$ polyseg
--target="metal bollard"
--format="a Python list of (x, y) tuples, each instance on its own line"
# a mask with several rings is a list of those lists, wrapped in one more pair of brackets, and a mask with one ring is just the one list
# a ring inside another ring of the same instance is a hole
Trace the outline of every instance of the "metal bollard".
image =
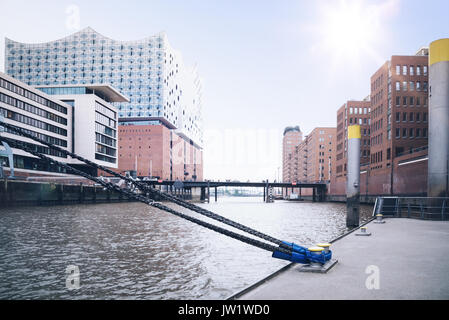
[[(317, 255), (321, 255), (325, 248), (316, 246), (317, 247), (312, 247), (307, 249), (313, 254)], [(321, 263), (315, 262), (311, 262), (310, 265), (311, 267), (320, 268), (323, 266)]]
[(373, 222), (377, 224), (382, 224), (386, 222), (383, 220), (383, 215), (381, 214), (377, 214), (376, 217), (376, 221)]
[(331, 244), (327, 243), (319, 243), (315, 246), (323, 248), (324, 253), (328, 253), (329, 251), (329, 247), (330, 249)]
[(367, 227), (361, 227), (360, 230), (360, 232), (355, 234), (357, 236), (372, 236), (370, 235), (372, 234), (367, 232)]

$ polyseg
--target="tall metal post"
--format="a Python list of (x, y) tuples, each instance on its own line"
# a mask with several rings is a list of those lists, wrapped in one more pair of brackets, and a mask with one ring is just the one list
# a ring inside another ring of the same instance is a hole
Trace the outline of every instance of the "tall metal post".
[(348, 133), (347, 176), (347, 210), (346, 225), (351, 228), (360, 226), (359, 225), (360, 197), (360, 152), (361, 130), (359, 125), (348, 126)]
[(431, 43), (429, 49), (429, 113), (428, 164), (428, 197), (449, 197), (449, 39), (441, 39)]

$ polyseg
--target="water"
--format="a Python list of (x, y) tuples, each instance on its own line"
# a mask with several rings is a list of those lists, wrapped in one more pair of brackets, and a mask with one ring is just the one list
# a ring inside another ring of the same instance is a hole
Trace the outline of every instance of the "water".
[[(289, 263), (271, 258), (270, 252), (259, 249), (221, 235), (174, 216), (139, 203), (106, 204), (0, 209), (0, 299), (223, 299), (261, 279)], [(201, 204), (203, 207), (278, 238), (304, 245), (331, 240), (347, 231), (345, 224), (345, 204), (325, 203), (304, 203), (280, 201), (273, 204), (264, 204), (260, 198), (219, 198), (219, 203)], [(80, 289), (68, 290), (66, 286), (66, 267), (75, 264), (80, 270)], [(372, 212), (372, 207), (362, 206), (361, 220), (367, 220)], [(170, 203), (166, 205), (184, 212), (189, 212)], [(214, 221), (193, 213), (209, 222)]]

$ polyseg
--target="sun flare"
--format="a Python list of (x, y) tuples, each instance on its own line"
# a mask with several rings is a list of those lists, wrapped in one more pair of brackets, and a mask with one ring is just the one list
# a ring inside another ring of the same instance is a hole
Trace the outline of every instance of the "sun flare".
[(381, 16), (380, 6), (368, 5), (363, 0), (355, 1), (356, 0), (348, 1), (342, 0), (338, 2), (331, 2), (331, 4), (323, 5), (320, 10), (322, 17), (319, 33), (321, 44), (327, 52), (331, 52), (334, 57), (341, 59), (353, 60), (358, 61), (362, 54), (376, 55), (374, 48), (376, 43), (381, 39), (382, 35), (380, 22)]

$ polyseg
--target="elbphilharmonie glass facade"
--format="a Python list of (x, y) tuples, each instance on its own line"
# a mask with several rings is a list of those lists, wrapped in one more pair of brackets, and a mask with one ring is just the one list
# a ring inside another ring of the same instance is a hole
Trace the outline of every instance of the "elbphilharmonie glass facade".
[(5, 64), (6, 73), (19, 80), (33, 86), (40, 86), (109, 84), (130, 99), (130, 103), (116, 103), (120, 124), (163, 124), (177, 132), (197, 145), (202, 147), (202, 118), (201, 81), (195, 69), (184, 66), (181, 55), (170, 46), (166, 34), (162, 33), (136, 41), (118, 41), (107, 38), (89, 27), (65, 38), (47, 43), (29, 44), (17, 42), (6, 38), (5, 51), (6, 51)]

